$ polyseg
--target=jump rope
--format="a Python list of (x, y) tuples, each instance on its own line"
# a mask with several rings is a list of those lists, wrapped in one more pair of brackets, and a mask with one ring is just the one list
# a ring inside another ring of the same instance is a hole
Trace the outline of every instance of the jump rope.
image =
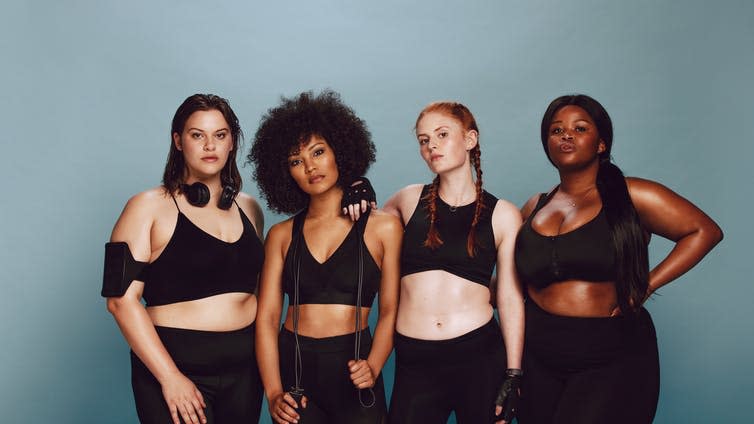
[[(299, 311), (300, 301), (299, 297), (300, 267), (301, 261), (299, 251), (300, 244), (303, 238), (303, 225), (306, 211), (302, 211), (294, 221), (294, 242), (293, 257), (295, 265), (293, 307), (293, 328), (295, 349), (294, 366), (294, 386), (288, 391), (298, 403), (304, 393), (304, 389), (301, 385), (303, 370), (302, 356), (298, 336)], [(355, 223), (358, 240), (358, 268), (355, 324), (354, 359), (358, 361), (360, 357), (360, 348), (362, 333), (361, 303), (362, 296), (364, 259), (363, 236), (367, 218), (363, 217)], [(372, 388), (358, 389), (358, 396), (360, 405), (365, 408), (370, 408), (376, 404), (376, 397)], [(362, 397), (363, 390), (367, 390), (371, 396), (371, 402), (365, 403)], [(365, 215), (369, 215), (370, 209), (366, 210)]]

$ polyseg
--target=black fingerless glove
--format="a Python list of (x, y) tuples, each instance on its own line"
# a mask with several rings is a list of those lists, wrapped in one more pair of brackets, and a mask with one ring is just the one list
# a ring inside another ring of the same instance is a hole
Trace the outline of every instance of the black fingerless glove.
[(494, 420), (504, 420), (509, 424), (517, 414), (520, 397), (519, 391), (523, 374), (522, 369), (506, 369), (506, 376), (501, 386), (494, 405), (502, 406), (502, 410), (501, 414), (496, 416)]
[(368, 208), (370, 207), (372, 202), (376, 202), (376, 194), (369, 180), (365, 177), (359, 177), (355, 179), (347, 186), (343, 188), (344, 193), (341, 202), (341, 208), (346, 208), (350, 205), (360, 204), (362, 200), (366, 200)]

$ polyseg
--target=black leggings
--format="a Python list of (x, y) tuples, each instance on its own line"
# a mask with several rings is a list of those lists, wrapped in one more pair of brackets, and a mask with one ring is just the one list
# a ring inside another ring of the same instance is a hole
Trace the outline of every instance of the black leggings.
[(549, 314), (528, 298), (526, 302), (526, 328), (524, 358), (524, 374), (522, 386), (522, 405), (519, 423), (526, 424), (576, 423), (580, 424), (623, 423), (639, 424), (652, 422), (656, 409), (659, 392), (659, 364), (655, 330), (649, 313), (642, 308), (635, 320), (624, 317), (606, 318), (588, 318), (568, 317)]
[(494, 401), (506, 368), (506, 353), (500, 329), (494, 317), (490, 322), (479, 328), (459, 337), (447, 340), (421, 340), (408, 337), (395, 333), (396, 367), (395, 382), (390, 405), (390, 424), (409, 423), (434, 424), (446, 423), (452, 410), (456, 413), (457, 423), (491, 423), (494, 416)]
[[(259, 419), (262, 394), (262, 388), (254, 353), (254, 324), (239, 330), (223, 332), (206, 331), (161, 327), (156, 327), (159, 337), (179, 369), (193, 382), (201, 392), (207, 407), (204, 411), (209, 424), (234, 424), (257, 423)], [(160, 384), (137, 356), (131, 351), (132, 375), (132, 384), (138, 415), (141, 423), (164, 424), (173, 422), (164, 398)]]
[[(386, 403), (382, 376), (379, 376), (371, 392), (367, 390), (357, 390), (351, 381), (347, 363), (354, 358), (355, 333), (345, 335), (323, 338), (313, 338), (299, 335), (298, 340), (301, 352), (302, 364), (301, 385), (308, 400), (306, 408), (300, 408), (296, 411), (300, 414), (299, 424), (332, 423), (376, 424), (384, 422), (386, 417)], [(283, 327), (279, 336), (279, 348), (281, 377), (284, 389), (289, 390), (295, 383), (294, 363), (295, 359), (295, 339), (293, 333)], [(366, 359), (371, 349), (371, 336), (368, 330), (363, 330), (360, 347), (360, 359)], [(362, 406), (359, 396), (365, 405), (374, 404), (370, 407)]]

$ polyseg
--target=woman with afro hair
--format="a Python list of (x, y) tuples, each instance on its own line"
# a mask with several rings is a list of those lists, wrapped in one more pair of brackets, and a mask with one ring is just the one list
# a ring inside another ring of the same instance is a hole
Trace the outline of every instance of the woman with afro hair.
[[(271, 210), (296, 216), (272, 226), (265, 241), (265, 260), (261, 274), (256, 344), (258, 361), (271, 416), (276, 423), (380, 423), (386, 420), (386, 401), (380, 372), (392, 349), (398, 295), (399, 257), (402, 228), (395, 216), (376, 211), (365, 214), (356, 224), (340, 213), (344, 186), (365, 172), (374, 159), (374, 145), (364, 122), (330, 90), (317, 95), (307, 92), (285, 99), (263, 117), (248, 158), (255, 166), (254, 176)], [(378, 294), (379, 316), (372, 341), (367, 320), (374, 298)], [(280, 325), (284, 294), (288, 295), (289, 304), (282, 329)]]
[[(445, 423), (453, 410), (459, 423), (510, 422), (514, 413), (521, 373), (524, 322), (522, 290), (517, 281), (513, 259), (515, 239), (521, 222), (519, 211), (512, 203), (495, 197), (482, 188), (479, 133), (475, 119), (467, 107), (457, 102), (435, 102), (424, 108), (418, 116), (415, 127), (419, 153), (436, 178), (428, 185), (409, 185), (392, 196), (384, 206), (384, 211), (398, 216), (405, 227), (402, 246), (400, 296), (395, 337), (396, 359), (396, 378), (390, 406), (390, 423)], [(500, 327), (493, 316), (492, 295), (496, 298), (501, 320)], [(497, 269), (496, 290), (490, 289), (493, 267)]]

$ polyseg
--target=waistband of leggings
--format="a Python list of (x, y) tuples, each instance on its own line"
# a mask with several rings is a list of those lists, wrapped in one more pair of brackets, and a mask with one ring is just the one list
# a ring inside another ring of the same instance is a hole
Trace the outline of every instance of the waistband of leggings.
[(182, 328), (162, 326), (155, 325), (155, 329), (159, 335), (170, 335), (192, 337), (190, 336), (211, 337), (223, 337), (228, 336), (254, 334), (255, 322), (248, 325), (239, 329), (219, 331), (205, 330), (201, 330)]
[(621, 315), (610, 317), (577, 317), (560, 315), (549, 312), (545, 310), (529, 297), (525, 302), (525, 309), (527, 322), (533, 318), (553, 322), (557, 322), (564, 325), (581, 326), (613, 326), (617, 327), (624, 326), (632, 326), (637, 320), (640, 321), (649, 319), (651, 322), (651, 317), (646, 309), (642, 307), (633, 318)]
[[(346, 334), (320, 338), (298, 335), (298, 343), (302, 350), (311, 350), (321, 352), (334, 352), (353, 349), (356, 332)], [(281, 342), (286, 342), (295, 343), (296, 335), (291, 331), (282, 326), (279, 337)], [(361, 330), (361, 342), (362, 346), (371, 343), (371, 335), (369, 327)]]
[(485, 324), (467, 333), (450, 339), (434, 340), (418, 339), (403, 335), (397, 332), (395, 332), (394, 338), (396, 343), (401, 343), (414, 345), (431, 346), (449, 346), (464, 344), (482, 338), (488, 334), (494, 333), (502, 338), (497, 321), (493, 317)]

